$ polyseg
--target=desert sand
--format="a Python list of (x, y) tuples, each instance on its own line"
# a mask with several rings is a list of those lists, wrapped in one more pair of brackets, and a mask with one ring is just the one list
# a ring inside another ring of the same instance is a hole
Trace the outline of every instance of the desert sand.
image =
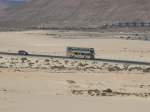
[[(35, 111), (36, 112), (40, 112), (44, 111), (47, 112), (51, 111), (58, 112), (60, 111), (65, 112), (91, 112), (91, 111), (95, 112), (99, 111), (112, 112), (139, 112), (143, 111), (145, 112), (149, 112), (149, 108), (150, 102), (149, 98), (144, 97), (128, 96), (105, 96), (73, 95), (71, 93), (71, 89), (96, 89), (94, 88), (101, 89), (105, 89), (110, 88), (114, 90), (136, 92), (142, 92), (150, 91), (149, 83), (150, 84), (149, 78), (150, 76), (141, 74), (142, 75), (132, 74), (109, 74), (88, 74), (80, 73), (76, 74), (72, 73), (56, 73), (34, 72), (14, 72), (10, 71), (1, 71), (0, 76), (0, 111), (5, 112), (24, 112), (28, 111), (31, 112)], [(70, 83), (69, 81), (74, 81), (75, 84)], [(140, 88), (140, 85), (143, 85), (143, 88)]]
[[(60, 112), (60, 111), (65, 112), (89, 112), (93, 111), (96, 112), (101, 111), (110, 112), (139, 112), (143, 111), (145, 112), (149, 112), (149, 105), (150, 103), (149, 98), (145, 98), (132, 96), (125, 97), (119, 96), (111, 97), (103, 96), (77, 96), (71, 94), (70, 89), (77, 85), (87, 89), (93, 88), (93, 89), (98, 87), (102, 89), (111, 88), (118, 90), (119, 88), (135, 91), (133, 92), (140, 91), (140, 84), (144, 85), (143, 90), (141, 91), (149, 90), (149, 86), (146, 84), (150, 84), (149, 75), (142, 76), (144, 75), (130, 74), (122, 74), (122, 76), (117, 74), (85, 74), (59, 73), (31, 72), (19, 72), (5, 71), (1, 71), (0, 76), (0, 89), (1, 87), (0, 94), (0, 111), (5, 112), (27, 112), (25, 111), (34, 112), (40, 112), (44, 111), (49, 112), (49, 111)], [(76, 85), (67, 82), (70, 80), (76, 81)]]
[[(99, 111), (108, 112), (149, 112), (150, 98), (150, 75), (149, 66), (131, 65), (127, 67), (127, 65), (121, 64), (86, 61), (79, 61), (58, 59), (44, 58), (26, 57), (14, 56), (0, 55), (0, 112), (47, 112), (51, 111), (56, 112), (95, 112)], [(118, 34), (113, 35), (96, 32), (79, 32), (71, 31), (67, 32), (61, 31), (24, 31), (20, 32), (0, 32), (0, 51), (16, 52), (21, 49), (27, 50), (31, 53), (42, 54), (65, 55), (65, 47), (70, 46), (91, 47), (96, 49), (96, 57), (101, 58), (122, 59), (142, 61), (150, 62), (150, 46), (149, 41), (133, 40), (127, 40), (115, 38)], [(145, 70), (149, 70), (146, 73)]]
[[(95, 49), (97, 58), (105, 58), (120, 59), (139, 60), (143, 61), (145, 60), (150, 61), (149, 56), (150, 58), (150, 49), (149, 51), (150, 46), (149, 41), (134, 40), (116, 39), (117, 38), (121, 36), (123, 36), (123, 34), (109, 33), (90, 32), (74, 31), (53, 31), (55, 30), (49, 31), (38, 31), (34, 30), (36, 31), (32, 31), (12, 32), (0, 32), (0, 51), (18, 52), (18, 49), (24, 49), (32, 53), (50, 54), (55, 55), (66, 55), (66, 47), (69, 46), (88, 47), (92, 47)], [(124, 34), (125, 36), (128, 34)], [(148, 35), (149, 37), (149, 32)]]

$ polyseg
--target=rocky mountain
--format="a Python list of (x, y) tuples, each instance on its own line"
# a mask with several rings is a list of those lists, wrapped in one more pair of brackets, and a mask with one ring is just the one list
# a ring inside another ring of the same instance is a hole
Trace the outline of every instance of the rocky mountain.
[(124, 22), (138, 21), (149, 22), (150, 20), (150, 0), (30, 0), (30, 1), (18, 7), (9, 8), (7, 16), (4, 17), (0, 19), (0, 25), (3, 26), (18, 26), (16, 27), (25, 26), (39, 26), (58, 27), (83, 27), (81, 26), (88, 27), (95, 27), (100, 26), (107, 23), (111, 23), (119, 21)]
[(0, 0), (0, 17), (1, 17), (7, 14), (7, 9), (9, 8), (13, 8), (20, 5), (24, 3), (24, 0)]
[(1, 4), (0, 8), (2, 8), (2, 6), (13, 6), (21, 4), (25, 2), (24, 0), (0, 0), (0, 6)]

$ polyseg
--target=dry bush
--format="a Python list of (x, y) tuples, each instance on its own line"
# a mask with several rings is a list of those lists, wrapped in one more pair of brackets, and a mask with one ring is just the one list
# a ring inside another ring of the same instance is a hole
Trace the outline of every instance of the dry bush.
[(104, 68), (102, 67), (106, 67), (110, 64), (106, 63), (103, 63), (101, 67)]
[(76, 82), (72, 80), (65, 80), (70, 84), (76, 84)]
[(29, 64), (29, 66), (33, 66), (34, 64), (35, 63), (31, 62), (27, 64)]
[(130, 65), (128, 64), (124, 64), (123, 66), (123, 70), (127, 71)]
[(113, 92), (112, 89), (108, 88), (110, 89), (103, 90), (103, 92), (108, 93), (112, 93)]
[(86, 65), (90, 65), (88, 63), (84, 63), (80, 62), (78, 65), (78, 66), (83, 67), (88, 66)]
[(146, 68), (142, 70), (144, 71), (142, 72), (146, 72), (146, 73), (150, 72), (150, 68)]
[(26, 57), (22, 57), (21, 59), (22, 63), (26, 63), (24, 62), (28, 60)]
[(45, 59), (44, 62), (50, 62), (50, 60), (49, 59)]
[(36, 60), (35, 63), (38, 63), (39, 61), (40, 60)]
[(67, 60), (65, 60), (64, 63), (67, 64), (70, 62)]
[(108, 67), (108, 71), (111, 71), (109, 72), (114, 71), (121, 71), (121, 68), (117, 66), (110, 66)]
[(63, 65), (59, 66), (51, 66), (51, 69), (65, 69), (65, 66)]
[(1, 88), (0, 91), (7, 92), (5, 91), (9, 91), (7, 89), (3, 88)]
[(93, 96), (99, 96), (101, 93), (101, 91), (97, 89), (93, 89), (95, 90), (88, 90), (88, 95)]
[(127, 70), (129, 71), (135, 71), (133, 70), (139, 71), (143, 71), (141, 67), (132, 67)]
[(71, 93), (74, 95), (85, 95), (83, 94), (87, 91), (85, 90), (71, 90)]

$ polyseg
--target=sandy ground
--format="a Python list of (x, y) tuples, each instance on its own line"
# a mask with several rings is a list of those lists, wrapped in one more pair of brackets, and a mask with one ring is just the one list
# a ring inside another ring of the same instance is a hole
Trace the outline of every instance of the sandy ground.
[[(77, 88), (68, 82), (70, 80), (75, 81), (77, 86), (81, 86), (78, 88), (96, 88), (103, 89), (110, 88), (114, 90), (120, 90), (124, 89), (123, 91), (127, 90), (136, 92), (139, 91), (150, 91), (150, 86), (149, 88), (150, 81), (149, 80), (150, 76), (148, 75), (126, 74), (118, 75), (120, 74), (88, 74), (80, 73), (76, 74), (72, 73), (56, 73), (34, 72), (15, 72), (2, 70), (0, 74), (0, 111), (3, 112), (27, 112), (25, 111), (32, 112), (43, 112), (43, 111), (47, 112), (51, 111), (58, 112), (91, 112), (91, 111), (95, 112), (99, 111), (112, 112), (139, 112), (143, 111), (145, 112), (149, 112), (150, 99), (143, 97), (127, 96), (129, 97), (123, 96), (103, 96), (105, 97), (99, 96), (93, 96), (83, 95), (85, 96), (80, 95), (76, 96), (71, 94), (71, 88)], [(144, 89), (140, 88), (140, 85), (144, 85), (143, 88)]]
[[(130, 66), (114, 64), (109, 63), (109, 64), (98, 62), (73, 61), (63, 60), (50, 59), (36, 58), (29, 58), (9, 56), (2, 56), (1, 54), (0, 59), (0, 112), (47, 112), (51, 111), (56, 112), (95, 112), (99, 111), (108, 112), (149, 112), (150, 98), (150, 72), (145, 73), (142, 71), (148, 67), (142, 66)], [(66, 46), (72, 46), (91, 47), (95, 48), (96, 52), (96, 57), (103, 58), (123, 59), (134, 60), (150, 61), (150, 49), (149, 51), (150, 46), (149, 41), (131, 40), (123, 40), (114, 38), (115, 35), (96, 33), (71, 32), (53, 31), (26, 31), (22, 32), (0, 32), (0, 51), (16, 52), (21, 49), (24, 49), (32, 53), (36, 53), (60, 55), (65, 55), (65, 50)], [(116, 67), (114, 72), (114, 68), (110, 70), (110, 67)], [(71, 39), (67, 38), (71, 36)], [(73, 38), (77, 36), (77, 39)], [(130, 71), (132, 67), (133, 71)]]
[(25, 31), (23, 32), (0, 32), (0, 51), (5, 51), (16, 52), (20, 49), (24, 49), (32, 53), (41, 53), (45, 54), (62, 55), (66, 55), (66, 47), (68, 46), (87, 47), (91, 47), (95, 49), (96, 53), (96, 57), (103, 58), (121, 59), (140, 60), (145, 60), (150, 61), (149, 56), (150, 58), (150, 49), (149, 51), (150, 46), (149, 41), (133, 40), (128, 40), (114, 39), (119, 35), (114, 34), (100, 33), (95, 32), (91, 33), (79, 32), (74, 32), (50, 31)]

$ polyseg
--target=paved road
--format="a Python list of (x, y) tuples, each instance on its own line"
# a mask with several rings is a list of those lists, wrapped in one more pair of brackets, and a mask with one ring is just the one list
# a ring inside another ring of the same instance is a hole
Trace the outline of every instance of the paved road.
[(100, 61), (105, 62), (120, 63), (130, 64), (143, 65), (149, 65), (150, 67), (150, 62), (135, 61), (124, 60), (120, 60), (108, 59), (104, 59), (100, 58), (90, 59), (76, 58), (72, 58), (64, 56), (60, 56), (50, 55), (46, 55), (34, 54), (24, 55), (20, 55), (17, 53), (12, 53), (4, 52), (0, 52), (0, 55), (5, 55), (20, 56), (35, 57), (40, 57), (51, 58), (55, 58), (70, 59), (81, 60), (85, 60)]

